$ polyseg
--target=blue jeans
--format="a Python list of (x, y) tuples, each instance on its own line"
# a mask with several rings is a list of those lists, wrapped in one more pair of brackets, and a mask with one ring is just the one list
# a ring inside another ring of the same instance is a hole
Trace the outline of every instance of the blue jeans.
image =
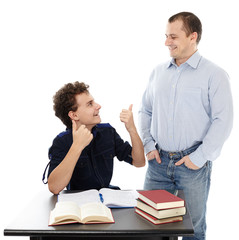
[(144, 189), (166, 189), (173, 190), (175, 189), (184, 191), (185, 199), (191, 216), (195, 234), (194, 237), (184, 237), (183, 240), (189, 239), (196, 240), (206, 240), (206, 205), (210, 186), (210, 182), (212, 163), (213, 162), (209, 161), (201, 168), (197, 170), (193, 170), (189, 169), (183, 164), (179, 166), (175, 166), (175, 163), (180, 160), (183, 156), (187, 155), (194, 151), (198, 146), (190, 148), (185, 152), (184, 150), (184, 155), (180, 152), (172, 154), (164, 151), (160, 151), (161, 165), (155, 159), (148, 161), (148, 167), (147, 171), (144, 185)]

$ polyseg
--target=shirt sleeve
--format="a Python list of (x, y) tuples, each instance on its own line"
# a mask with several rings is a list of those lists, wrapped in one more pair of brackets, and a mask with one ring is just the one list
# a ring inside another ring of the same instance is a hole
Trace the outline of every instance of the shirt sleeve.
[(151, 80), (153, 79), (154, 73), (155, 72), (153, 72), (150, 77), (150, 80), (148, 85), (143, 95), (141, 104), (138, 116), (139, 124), (139, 130), (140, 136), (142, 140), (146, 154), (156, 149), (155, 146), (155, 141), (151, 133), (150, 128), (151, 130), (152, 113), (152, 109), (153, 93), (151, 90)]
[(114, 130), (114, 134), (115, 148), (115, 152), (116, 156), (120, 161), (124, 161), (132, 165), (132, 161), (133, 161), (131, 153), (132, 153), (132, 148), (129, 142), (123, 140), (116, 131), (117, 130)]
[(57, 166), (58, 166), (65, 157), (69, 149), (67, 149), (67, 146), (62, 139), (63, 138), (57, 137), (53, 140), (53, 143), (49, 150), (48, 155), (50, 162), (48, 174), (48, 178), (50, 174)]
[(216, 159), (220, 154), (222, 147), (224, 143), (228, 137), (231, 131), (233, 123), (233, 108), (231, 91), (230, 87), (229, 78), (227, 74), (223, 69), (218, 69), (214, 74), (210, 82), (209, 87), (209, 98), (211, 110), (211, 125), (206, 135), (203, 140), (203, 143), (199, 146), (197, 150), (189, 155), (190, 159), (193, 163), (199, 167), (202, 167), (208, 160), (212, 161)]

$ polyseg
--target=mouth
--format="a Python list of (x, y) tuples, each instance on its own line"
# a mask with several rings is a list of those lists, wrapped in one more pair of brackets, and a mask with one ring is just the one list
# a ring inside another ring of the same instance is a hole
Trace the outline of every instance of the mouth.
[(171, 51), (175, 50), (177, 47), (175, 46), (170, 46), (167, 48)]
[(101, 116), (98, 114), (100, 113), (97, 113), (92, 116), (96, 117)]

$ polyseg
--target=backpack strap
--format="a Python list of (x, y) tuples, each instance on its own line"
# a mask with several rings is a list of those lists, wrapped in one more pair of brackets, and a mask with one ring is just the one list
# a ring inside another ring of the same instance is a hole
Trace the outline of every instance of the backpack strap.
[(50, 161), (49, 162), (46, 167), (43, 174), (42, 181), (45, 185), (46, 183), (47, 185), (48, 181), (45, 181), (45, 178), (47, 170), (49, 169)]

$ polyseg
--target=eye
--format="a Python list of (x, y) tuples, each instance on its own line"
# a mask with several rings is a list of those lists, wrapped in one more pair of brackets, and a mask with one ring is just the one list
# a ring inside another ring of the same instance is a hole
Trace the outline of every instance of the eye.
[(166, 37), (166, 39), (170, 39), (174, 40), (178, 37), (177, 36), (173, 35), (165, 35)]
[(88, 106), (93, 106), (93, 101), (90, 101), (88, 104)]

